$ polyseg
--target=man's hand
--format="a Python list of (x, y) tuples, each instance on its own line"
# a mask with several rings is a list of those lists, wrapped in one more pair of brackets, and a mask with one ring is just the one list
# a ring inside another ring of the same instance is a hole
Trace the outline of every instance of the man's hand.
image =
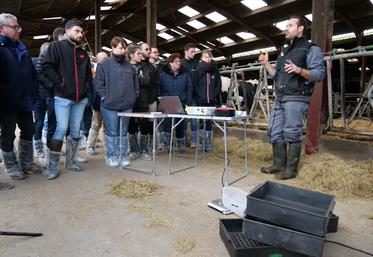
[(268, 63), (268, 53), (266, 52), (261, 52), (258, 58), (258, 62), (263, 65), (266, 65), (264, 64)]
[(284, 67), (284, 68), (287, 73), (290, 73), (301, 74), (302, 70), (303, 69), (295, 65), (292, 61), (288, 59), (287, 61), (286, 59), (286, 63)]

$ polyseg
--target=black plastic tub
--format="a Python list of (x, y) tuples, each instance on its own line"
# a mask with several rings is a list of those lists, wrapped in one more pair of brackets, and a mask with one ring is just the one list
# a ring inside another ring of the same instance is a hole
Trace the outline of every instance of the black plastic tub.
[(303, 232), (322, 237), (327, 232), (327, 228), (330, 216), (334, 208), (335, 201), (335, 197), (331, 195), (295, 187), (268, 181), (254, 189), (247, 197), (246, 215), (257, 218), (266, 222), (286, 228)]
[(325, 237), (320, 237), (305, 233), (293, 230), (288, 229), (274, 225), (269, 224), (250, 219), (243, 219), (243, 233), (247, 238), (276, 247), (286, 249), (286, 250), (306, 255), (314, 257), (322, 257), (324, 246), (325, 241)]
[(291, 252), (281, 248), (275, 247), (258, 242), (248, 238), (242, 233), (243, 219), (221, 219), (219, 233), (220, 231), (220, 236), (226, 247), (228, 252), (231, 257), (306, 257), (308, 256), (299, 253)]
[(339, 216), (338, 216), (333, 213), (332, 213), (330, 217), (329, 222), (327, 228), (327, 233), (333, 233), (337, 232), (338, 228), (339, 218)]

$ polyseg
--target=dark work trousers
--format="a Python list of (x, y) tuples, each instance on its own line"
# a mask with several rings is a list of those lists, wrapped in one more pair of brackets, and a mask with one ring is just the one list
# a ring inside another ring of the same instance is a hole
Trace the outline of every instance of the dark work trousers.
[(34, 135), (34, 141), (41, 140), (42, 136), (43, 127), (44, 125), (45, 115), (47, 111), (47, 107), (46, 98), (42, 96), (37, 99), (35, 104), (34, 107), (35, 130)]
[(128, 133), (133, 134), (138, 133), (139, 129), (141, 133), (143, 135), (153, 135), (153, 124), (149, 119), (141, 118), (137, 118), (131, 117), (130, 120), (128, 129)]
[(85, 137), (88, 138), (90, 127), (91, 129), (92, 117), (93, 113), (91, 107), (86, 107), (84, 111), (83, 118), (81, 124), (81, 130), (82, 130)]
[(1, 138), (0, 137), (1, 146), (1, 150), (5, 152), (10, 152), (14, 150), (14, 145), (16, 125), (18, 125), (20, 132), (20, 139), (30, 141), (33, 139), (34, 129), (33, 116), (32, 112), (19, 112), (15, 113), (1, 113), (0, 116)]
[[(176, 138), (184, 138), (185, 135), (186, 123), (187, 125), (186, 120), (185, 118), (183, 121), (179, 123), (177, 127), (175, 128), (176, 130)], [(171, 118), (165, 118), (164, 122), (164, 126), (163, 131), (167, 133), (169, 133), (171, 132), (172, 120)], [(177, 118), (175, 118), (174, 121), (174, 125), (178, 123), (181, 120)]]
[(52, 96), (47, 96), (45, 100), (46, 101), (47, 111), (47, 117), (48, 121), (47, 122), (48, 126), (47, 133), (47, 143), (48, 149), (50, 145), (50, 141), (52, 138), (56, 129), (56, 119), (54, 107), (54, 97)]

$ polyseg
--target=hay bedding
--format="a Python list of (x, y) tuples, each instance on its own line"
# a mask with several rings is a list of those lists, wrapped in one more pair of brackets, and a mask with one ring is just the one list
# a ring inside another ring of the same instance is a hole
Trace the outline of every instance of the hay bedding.
[(174, 252), (172, 256), (181, 256), (186, 254), (193, 250), (195, 247), (197, 239), (193, 237), (180, 236), (180, 237), (175, 239), (175, 241)]
[[(295, 179), (284, 182), (292, 185), (332, 194), (338, 197), (347, 198), (356, 197), (369, 199), (373, 199), (373, 160), (365, 161), (346, 161), (336, 155), (326, 153), (322, 154), (317, 154), (309, 156), (302, 155), (300, 163), (299, 176)], [(272, 150), (270, 144), (266, 144), (259, 140), (248, 140), (248, 158), (251, 165), (251, 172), (264, 178), (271, 179), (274, 177), (270, 175), (261, 174), (258, 167), (266, 165), (272, 161)], [(244, 158), (243, 140), (228, 137), (228, 152), (231, 158)], [(215, 149), (221, 156), (224, 152), (224, 144), (223, 139), (215, 139), (214, 144)]]
[(143, 180), (128, 179), (124, 178), (120, 178), (113, 183), (111, 185), (110, 193), (117, 196), (128, 199), (141, 199), (148, 196), (153, 196), (159, 194), (160, 194), (161, 189), (163, 188), (160, 184)]
[(171, 222), (165, 217), (159, 214), (154, 214), (143, 223), (143, 224), (146, 228), (161, 227), (167, 228), (171, 227)]
[[(365, 131), (373, 131), (373, 121), (369, 119), (366, 119), (358, 118), (353, 120), (352, 120), (350, 124), (347, 124), (347, 127), (351, 129)], [(342, 124), (342, 119), (333, 119), (333, 126), (337, 128), (339, 128), (343, 127)]]

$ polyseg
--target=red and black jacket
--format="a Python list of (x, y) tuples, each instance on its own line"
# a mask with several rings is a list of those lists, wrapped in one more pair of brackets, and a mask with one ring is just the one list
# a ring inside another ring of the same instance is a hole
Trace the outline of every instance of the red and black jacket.
[(45, 75), (54, 85), (55, 96), (69, 99), (78, 102), (86, 97), (92, 86), (91, 62), (87, 52), (81, 47), (76, 45), (67, 39), (64, 40), (52, 42), (47, 51), (42, 66)]

